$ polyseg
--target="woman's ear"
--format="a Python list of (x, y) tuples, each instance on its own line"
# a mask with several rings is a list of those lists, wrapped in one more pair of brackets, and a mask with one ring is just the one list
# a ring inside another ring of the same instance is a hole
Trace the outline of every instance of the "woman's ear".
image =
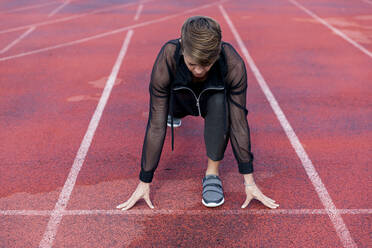
[(183, 40), (179, 39), (180, 45), (180, 54), (184, 55), (183, 54), (183, 50), (182, 41)]

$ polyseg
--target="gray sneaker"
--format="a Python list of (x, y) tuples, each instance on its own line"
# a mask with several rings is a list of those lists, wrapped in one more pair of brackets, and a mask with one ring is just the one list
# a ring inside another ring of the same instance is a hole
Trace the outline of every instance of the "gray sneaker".
[[(173, 127), (180, 127), (181, 125), (181, 119), (179, 118), (174, 118), (173, 116)], [(167, 124), (167, 126), (171, 127), (171, 117), (172, 116), (168, 115)]]
[(222, 183), (220, 179), (217, 175), (207, 175), (203, 178), (202, 182), (203, 186), (202, 201), (203, 205), (204, 205), (208, 207), (216, 207), (222, 205), (224, 202), (224, 195), (222, 185)]

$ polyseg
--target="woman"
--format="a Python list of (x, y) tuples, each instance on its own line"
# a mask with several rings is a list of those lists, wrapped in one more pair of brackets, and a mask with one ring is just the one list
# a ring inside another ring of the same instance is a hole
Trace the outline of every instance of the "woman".
[(150, 96), (150, 109), (147, 127), (142, 151), (141, 168), (139, 177), (140, 181), (135, 191), (127, 201), (116, 207), (125, 210), (131, 208), (139, 199), (143, 198), (150, 208), (154, 208), (149, 196), (150, 192), (150, 184), (159, 161), (166, 133), (167, 124), (171, 126), (172, 140), (172, 151), (174, 144), (173, 128), (181, 125), (181, 119), (187, 115), (200, 116), (204, 117), (204, 137), (208, 160), (208, 165), (203, 182), (202, 204), (208, 207), (216, 207), (224, 203), (224, 195), (221, 181), (219, 177), (218, 169), (220, 162), (223, 158), (228, 141), (230, 139), (235, 157), (238, 163), (239, 173), (243, 175), (245, 187), (247, 197), (241, 208), (246, 207), (253, 197), (271, 209), (279, 206), (275, 201), (262, 194), (254, 181), (253, 174), (253, 156), (251, 152), (249, 127), (247, 121), (246, 97), (247, 77), (244, 62), (232, 46), (228, 43), (221, 41), (221, 32), (219, 24), (211, 18), (203, 16), (194, 16), (186, 20), (181, 29), (181, 39), (168, 41), (162, 48), (158, 55), (153, 67), (149, 88)]

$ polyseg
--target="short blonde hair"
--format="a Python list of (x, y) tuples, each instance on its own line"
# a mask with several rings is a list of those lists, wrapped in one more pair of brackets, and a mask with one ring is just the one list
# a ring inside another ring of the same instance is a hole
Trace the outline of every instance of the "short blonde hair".
[(209, 17), (205, 16), (192, 16), (185, 21), (182, 27), (181, 32), (181, 36), (182, 52), (195, 60), (195, 62), (203, 66), (207, 66), (212, 64), (218, 59), (221, 48), (221, 41), (222, 35), (220, 26), (217, 21)]

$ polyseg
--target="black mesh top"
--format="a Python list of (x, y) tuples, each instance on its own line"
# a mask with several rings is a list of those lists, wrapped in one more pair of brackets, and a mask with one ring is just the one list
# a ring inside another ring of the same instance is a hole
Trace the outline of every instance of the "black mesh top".
[[(153, 67), (149, 87), (150, 97), (149, 116), (142, 151), (140, 180), (147, 183), (152, 182), (153, 176), (159, 162), (166, 134), (167, 126), (167, 117), (171, 108), (173, 89), (179, 85), (192, 88), (192, 74), (185, 65), (180, 47), (179, 39), (169, 41), (163, 45), (157, 57)], [(225, 94), (226, 108), (228, 112), (226, 119), (230, 140), (234, 154), (238, 164), (238, 169), (241, 174), (253, 173), (253, 154), (251, 153), (250, 134), (247, 118), (246, 100), (247, 78), (245, 65), (243, 60), (233, 47), (228, 42), (222, 42), (222, 47), (219, 59), (215, 63), (209, 73), (217, 73), (221, 76)], [(202, 87), (210, 87), (213, 82)], [(173, 128), (172, 130), (172, 149), (173, 147)]]

